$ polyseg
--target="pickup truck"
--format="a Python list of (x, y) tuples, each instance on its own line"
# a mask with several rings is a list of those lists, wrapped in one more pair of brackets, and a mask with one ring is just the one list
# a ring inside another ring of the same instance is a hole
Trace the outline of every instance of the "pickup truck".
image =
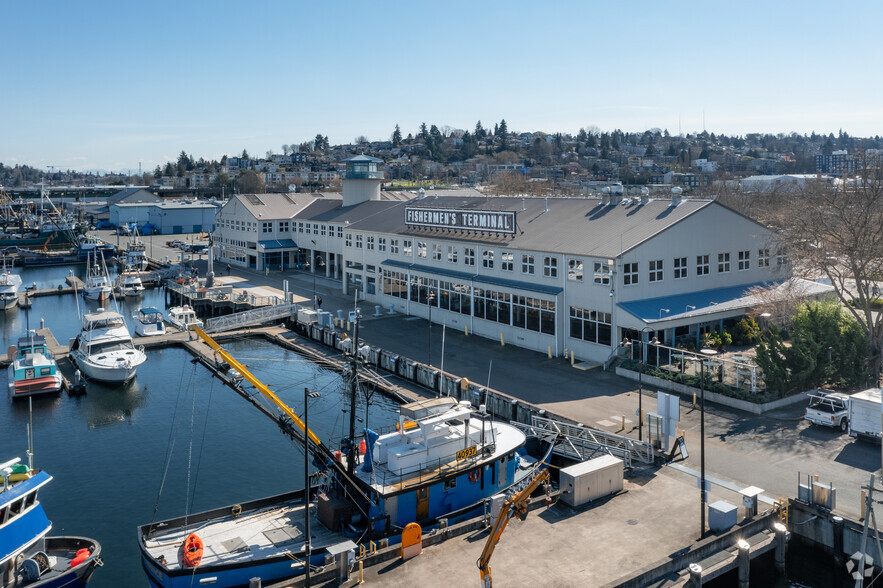
[(811, 423), (834, 428), (838, 428), (843, 432), (848, 431), (849, 421), (849, 406), (850, 398), (848, 394), (815, 392), (809, 394), (811, 399), (810, 404), (806, 409), (804, 418)]

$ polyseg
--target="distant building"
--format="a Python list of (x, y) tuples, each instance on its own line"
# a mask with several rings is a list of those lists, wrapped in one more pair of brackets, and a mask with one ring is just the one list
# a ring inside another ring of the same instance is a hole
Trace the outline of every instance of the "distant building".
[(851, 175), (855, 173), (855, 160), (853, 156), (847, 154), (845, 150), (831, 152), (833, 153), (829, 155), (815, 155), (815, 168), (816, 172), (838, 176), (847, 175)]

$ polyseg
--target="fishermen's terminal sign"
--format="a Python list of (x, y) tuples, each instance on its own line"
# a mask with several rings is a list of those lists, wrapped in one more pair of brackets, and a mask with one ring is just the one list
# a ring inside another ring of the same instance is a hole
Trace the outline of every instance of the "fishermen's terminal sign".
[(405, 224), (412, 227), (424, 228), (433, 227), (480, 231), (496, 232), (514, 234), (516, 214), (514, 211), (490, 211), (472, 210), (438, 209), (411, 207), (405, 209)]

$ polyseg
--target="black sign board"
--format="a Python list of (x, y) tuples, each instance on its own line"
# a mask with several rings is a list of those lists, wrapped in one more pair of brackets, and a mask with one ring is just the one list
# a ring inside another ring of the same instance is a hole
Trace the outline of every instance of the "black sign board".
[(462, 210), (450, 209), (440, 209), (416, 207), (406, 207), (405, 212), (405, 224), (412, 227), (426, 228), (427, 227), (504, 233), (515, 234), (516, 213), (511, 211)]

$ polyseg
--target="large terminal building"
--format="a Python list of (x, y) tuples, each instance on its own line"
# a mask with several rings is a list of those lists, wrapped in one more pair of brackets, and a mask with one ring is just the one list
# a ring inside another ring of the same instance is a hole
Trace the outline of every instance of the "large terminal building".
[(342, 292), (401, 313), (429, 318), (436, 323), (556, 356), (572, 351), (576, 359), (605, 363), (624, 339), (657, 339), (666, 344), (697, 342), (704, 332), (721, 329), (724, 320), (740, 317), (757, 304), (752, 288), (787, 283), (804, 295), (817, 295), (829, 288), (812, 282), (790, 279), (790, 262), (770, 229), (712, 200), (685, 199), (676, 189), (668, 199), (623, 198), (620, 190), (608, 190), (599, 198), (486, 197), (474, 191), (380, 192), (384, 174), (376, 169), (381, 160), (361, 155), (347, 159), (342, 194), (248, 194), (235, 196), (216, 214), (214, 238), (215, 256), (219, 261), (260, 270), (305, 269), (339, 281)]

